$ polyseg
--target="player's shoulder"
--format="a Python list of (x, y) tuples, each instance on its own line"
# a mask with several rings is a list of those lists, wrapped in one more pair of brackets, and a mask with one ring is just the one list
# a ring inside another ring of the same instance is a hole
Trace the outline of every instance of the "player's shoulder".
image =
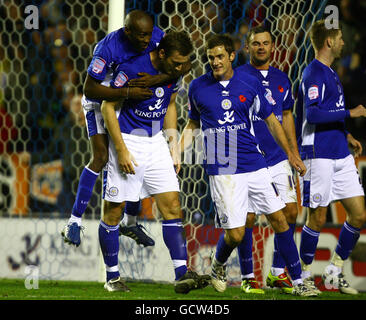
[(318, 80), (324, 77), (326, 73), (326, 66), (316, 59), (315, 59), (309, 63), (305, 68), (303, 72), (303, 79), (318, 79)]
[(236, 80), (240, 85), (241, 86), (246, 87), (252, 90), (257, 90), (259, 86), (263, 86), (262, 85), (260, 81), (254, 74), (250, 73), (248, 67), (244, 67), (246, 66), (244, 65), (235, 69), (234, 69)]
[(278, 68), (271, 66), (270, 65), (269, 70), (272, 74), (273, 75), (279, 79), (284, 80), (289, 80), (288, 74), (287, 73), (283, 71)]
[(207, 86), (213, 82), (212, 72), (208, 72), (192, 80), (189, 86), (189, 88), (191, 92), (198, 89), (202, 89)]

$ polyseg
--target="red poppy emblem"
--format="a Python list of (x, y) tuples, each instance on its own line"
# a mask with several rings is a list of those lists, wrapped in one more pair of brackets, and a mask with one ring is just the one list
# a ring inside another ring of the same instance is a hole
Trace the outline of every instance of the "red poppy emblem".
[(281, 86), (279, 86), (278, 89), (282, 94), (284, 92), (284, 88)]
[(167, 87), (167, 88), (171, 88), (172, 86), (172, 84), (168, 84)]
[(239, 98), (241, 102), (245, 102), (246, 101), (246, 97), (242, 95), (240, 95)]

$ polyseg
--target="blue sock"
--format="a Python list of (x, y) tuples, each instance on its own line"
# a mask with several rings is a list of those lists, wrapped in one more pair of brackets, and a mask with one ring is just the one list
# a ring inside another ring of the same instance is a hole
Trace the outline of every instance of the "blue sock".
[(216, 253), (215, 257), (218, 262), (222, 264), (225, 264), (230, 256), (232, 252), (235, 248), (228, 245), (226, 243), (224, 239), (225, 233), (222, 233), (218, 241), (216, 249)]
[(179, 280), (187, 271), (187, 250), (186, 241), (184, 233), (184, 230), (181, 219), (174, 219), (170, 220), (163, 220), (162, 225), (163, 239), (170, 253), (171, 259), (172, 259), (175, 272), (175, 280)]
[(293, 238), (293, 233), (290, 227), (287, 231), (276, 234), (276, 238), (279, 251), (283, 258), (288, 271), (292, 280), (296, 280), (301, 279), (301, 275), (302, 271), (301, 269), (301, 265), (298, 252), (295, 242)]
[[(275, 234), (274, 237), (274, 249), (272, 267), (275, 268), (285, 268), (285, 262), (279, 251), (277, 241), (277, 234)], [(289, 227), (292, 233), (292, 237), (293, 237), (296, 225), (297, 224), (289, 224)]]
[(335, 252), (343, 259), (341, 260), (346, 260), (355, 246), (360, 236), (360, 229), (352, 226), (349, 223), (345, 222), (341, 230), (339, 237), (337, 246), (335, 250)]
[(82, 172), (80, 176), (78, 188), (76, 198), (72, 210), (72, 215), (80, 218), (85, 211), (88, 204), (91, 198), (94, 186), (97, 179), (100, 173), (96, 173), (89, 169), (90, 168), (85, 167)]
[(119, 235), (118, 226), (111, 226), (106, 224), (102, 221), (100, 221), (99, 230), (98, 229), (99, 235), (99, 241), (104, 260), (105, 266), (106, 264), (106, 269), (107, 281), (114, 278), (119, 276), (118, 263), (119, 241)]
[(139, 213), (141, 209), (141, 201), (134, 202), (128, 201), (127, 200), (125, 207), (124, 212), (129, 215), (132, 216), (137, 216)]
[(319, 236), (320, 233), (311, 229), (305, 225), (304, 226), (301, 235), (300, 251), (300, 255), (301, 259), (305, 264), (310, 265), (312, 262), (314, 258), (318, 242)]
[(253, 241), (252, 236), (253, 228), (246, 228), (245, 231), (244, 237), (241, 243), (239, 244), (238, 249), (238, 254), (241, 273), (242, 276), (252, 274), (253, 272), (253, 258), (252, 251)]

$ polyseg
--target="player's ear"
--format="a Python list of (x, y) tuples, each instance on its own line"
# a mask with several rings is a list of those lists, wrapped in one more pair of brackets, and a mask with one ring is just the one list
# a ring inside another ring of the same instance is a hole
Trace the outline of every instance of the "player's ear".
[(232, 62), (235, 60), (235, 59), (236, 54), (234, 50), (229, 56), (229, 61)]
[(165, 53), (164, 49), (160, 49), (158, 52), (159, 57), (160, 59), (164, 59), (165, 57)]
[(333, 44), (333, 41), (331, 37), (328, 37), (326, 40), (326, 46), (329, 48), (331, 48)]

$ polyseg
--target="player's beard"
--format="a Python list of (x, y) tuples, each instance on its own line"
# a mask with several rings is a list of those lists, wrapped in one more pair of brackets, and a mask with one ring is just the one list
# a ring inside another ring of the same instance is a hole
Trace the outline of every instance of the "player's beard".
[(260, 67), (266, 64), (270, 59), (270, 53), (268, 54), (263, 58), (257, 58), (254, 54), (251, 59), (253, 65), (259, 67)]

